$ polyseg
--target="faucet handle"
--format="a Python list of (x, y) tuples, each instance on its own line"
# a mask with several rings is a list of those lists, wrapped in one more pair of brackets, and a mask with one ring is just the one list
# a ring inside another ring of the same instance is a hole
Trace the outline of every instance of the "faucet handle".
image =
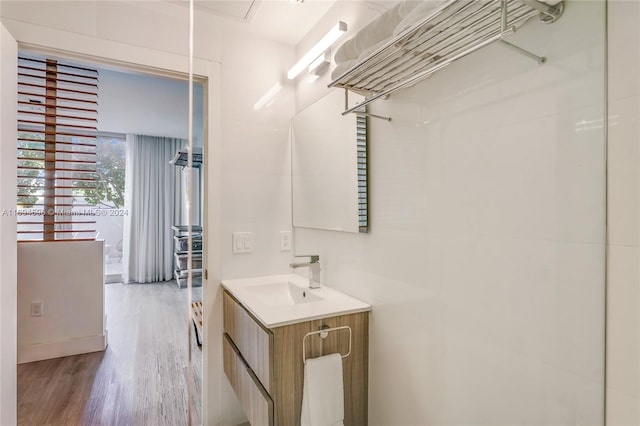
[(310, 263), (318, 263), (319, 261), (319, 255), (294, 255), (294, 257), (309, 257), (310, 259)]

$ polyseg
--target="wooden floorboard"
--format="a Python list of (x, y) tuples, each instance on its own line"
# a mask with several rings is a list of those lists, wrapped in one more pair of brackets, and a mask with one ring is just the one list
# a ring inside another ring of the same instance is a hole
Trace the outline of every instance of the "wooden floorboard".
[[(18, 365), (18, 424), (27, 426), (90, 425), (174, 426), (187, 424), (188, 338), (187, 331), (193, 333), (193, 327), (187, 320), (189, 313), (186, 289), (179, 289), (174, 282), (153, 284), (110, 284), (105, 286), (108, 338), (108, 347), (106, 351)], [(194, 370), (193, 425), (201, 424), (202, 354), (192, 334), (192, 347)], [(194, 289), (194, 300), (200, 300), (201, 289)]]

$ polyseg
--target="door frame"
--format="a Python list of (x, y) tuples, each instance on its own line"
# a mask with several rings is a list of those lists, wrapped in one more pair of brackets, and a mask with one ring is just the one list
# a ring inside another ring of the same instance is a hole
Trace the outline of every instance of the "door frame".
[[(204, 231), (203, 236), (204, 251), (203, 314), (205, 320), (203, 326), (203, 390), (202, 401), (203, 424), (219, 424), (222, 417), (221, 397), (222, 355), (220, 345), (215, 345), (214, 337), (220, 335), (222, 326), (220, 287), (221, 275), (220, 221), (221, 211), (220, 199), (221, 185), (221, 64), (213, 60), (194, 58), (193, 63), (194, 82), (202, 83), (204, 92), (203, 149), (203, 163), (204, 167), (203, 190), (204, 215), (203, 220)], [(52, 56), (147, 74), (184, 80), (188, 80), (188, 56), (97, 38), (95, 43), (86, 43), (87, 36), (41, 27), (34, 31), (34, 27), (22, 22), (10, 21), (9, 30), (18, 43), (18, 49)], [(190, 319), (190, 309), (185, 305), (185, 316)], [(13, 307), (17, 307), (17, 297), (14, 293)], [(0, 268), (4, 267), (5, 258), (0, 260)], [(15, 258), (7, 261), (15, 263)]]
[[(0, 219), (0, 376), (0, 424), (16, 424), (17, 404), (17, 270), (16, 216), (11, 214), (1, 214)], [(0, 141), (9, 143), (0, 143), (0, 209), (12, 210), (15, 205), (15, 185), (16, 173), (15, 150), (17, 114), (17, 60), (18, 46), (12, 34), (0, 22), (0, 52), (2, 56), (0, 63), (0, 107), (1, 121), (10, 125), (0, 125)], [(12, 182), (11, 188), (5, 188), (2, 182)]]

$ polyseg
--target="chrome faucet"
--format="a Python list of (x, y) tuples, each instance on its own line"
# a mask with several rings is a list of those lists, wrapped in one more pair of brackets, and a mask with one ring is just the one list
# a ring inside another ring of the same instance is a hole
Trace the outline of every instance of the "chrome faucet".
[(293, 257), (310, 257), (310, 262), (292, 263), (289, 266), (294, 269), (300, 267), (309, 267), (310, 271), (309, 280), (309, 289), (315, 289), (320, 288), (320, 270), (319, 255), (302, 255)]

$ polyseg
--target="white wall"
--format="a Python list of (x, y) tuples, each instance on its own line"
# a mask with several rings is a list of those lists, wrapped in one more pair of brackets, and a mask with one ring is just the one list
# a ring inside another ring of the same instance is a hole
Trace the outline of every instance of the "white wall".
[[(604, 396), (604, 228), (605, 136), (603, 127), (604, 107), (604, 2), (568, 2), (564, 17), (556, 24), (527, 23), (510, 40), (549, 57), (543, 67), (497, 44), (477, 52), (410, 89), (399, 92), (371, 107), (373, 113), (392, 116), (393, 122), (370, 120), (370, 233), (366, 236), (296, 228), (296, 251), (320, 254), (324, 283), (371, 303), (369, 425), (479, 424), (602, 425)], [(298, 111), (320, 91), (298, 83)]]
[[(103, 241), (76, 241), (72, 242), (38, 242), (18, 244), (18, 364), (59, 357), (104, 350), (107, 344), (105, 325), (103, 269)], [(31, 317), (31, 303), (35, 301), (43, 302), (43, 316)]]
[[(271, 106), (255, 113), (252, 106), (294, 62), (293, 47), (248, 36), (240, 36), (247, 26), (198, 13), (196, 17), (195, 73), (209, 78), (205, 99), (208, 129), (206, 182), (208, 190), (206, 229), (208, 245), (207, 265), (210, 279), (204, 285), (205, 315), (208, 320), (204, 330), (205, 360), (204, 405), (206, 424), (234, 424), (243, 418), (239, 406), (235, 404), (222, 370), (219, 340), (222, 328), (220, 282), (221, 277), (258, 275), (286, 271), (290, 253), (279, 251), (279, 231), (290, 227), (290, 194), (287, 132), (289, 119), (293, 112), (293, 88), (287, 85)], [(101, 63), (126, 63), (143, 70), (169, 70), (175, 73), (186, 73), (187, 11), (183, 4), (164, 2), (136, 2), (68, 1), (21, 2), (1, 1), (0, 6), (2, 21), (23, 46), (38, 46), (59, 49), (69, 56), (84, 60), (91, 56)], [(230, 255), (231, 231), (254, 231), (255, 245), (254, 254)], [(220, 270), (220, 258), (224, 258), (225, 271)]]
[[(248, 277), (287, 272), (291, 253), (280, 251), (280, 231), (291, 229), (290, 195), (291, 191), (289, 145), (289, 122), (294, 113), (293, 85), (282, 81), (285, 86), (270, 106), (254, 111), (253, 106), (276, 82), (283, 78), (288, 68), (294, 61), (293, 49), (285, 45), (275, 46), (269, 42), (239, 35), (227, 38), (222, 60), (223, 85), (222, 92), (223, 102), (222, 121), (223, 125), (222, 178), (222, 265), (224, 278)], [(233, 255), (232, 250), (232, 234), (236, 231), (254, 232), (254, 253)], [(253, 63), (261, 64), (258, 73), (251, 68)]]
[(611, 426), (640, 425), (640, 290), (639, 225), (640, 211), (638, 207), (639, 185), (639, 168), (638, 145), (640, 138), (638, 122), (640, 99), (639, 84), (640, 66), (640, 6), (637, 1), (608, 1), (609, 92), (608, 175), (608, 242), (607, 369), (607, 424)]
[[(188, 135), (188, 82), (180, 80), (106, 69), (99, 69), (99, 81), (98, 126), (101, 131), (171, 137), (187, 139)], [(194, 146), (202, 146), (203, 130), (203, 88), (201, 84), (194, 84)]]
[[(294, 60), (293, 48), (238, 34), (231, 34), (223, 40), (222, 61), (222, 143), (220, 155), (222, 175), (220, 204), (222, 209), (220, 242), (222, 278), (248, 277), (288, 272), (291, 252), (280, 252), (280, 231), (291, 229), (290, 194), (291, 189), (288, 131), (290, 118), (293, 114), (293, 86), (285, 84), (270, 106), (255, 111), (253, 106), (285, 73)], [(239, 424), (245, 421), (232, 390), (223, 375), (222, 405), (226, 412), (224, 423), (230, 425)], [(248, 254), (232, 254), (232, 232), (253, 232), (253, 252)], [(260, 64), (257, 72), (254, 64)]]
[[(16, 340), (17, 328), (16, 309), (17, 289), (16, 266), (16, 217), (9, 215), (0, 215), (0, 258), (2, 262), (0, 266), (0, 425), (16, 424), (17, 406), (16, 363), (17, 351)], [(17, 44), (3, 25), (0, 25), (0, 139), (2, 143), (0, 147), (0, 210), (11, 209), (15, 206), (15, 189), (16, 163), (14, 159), (16, 138), (15, 125), (17, 118), (16, 102), (17, 72)]]

